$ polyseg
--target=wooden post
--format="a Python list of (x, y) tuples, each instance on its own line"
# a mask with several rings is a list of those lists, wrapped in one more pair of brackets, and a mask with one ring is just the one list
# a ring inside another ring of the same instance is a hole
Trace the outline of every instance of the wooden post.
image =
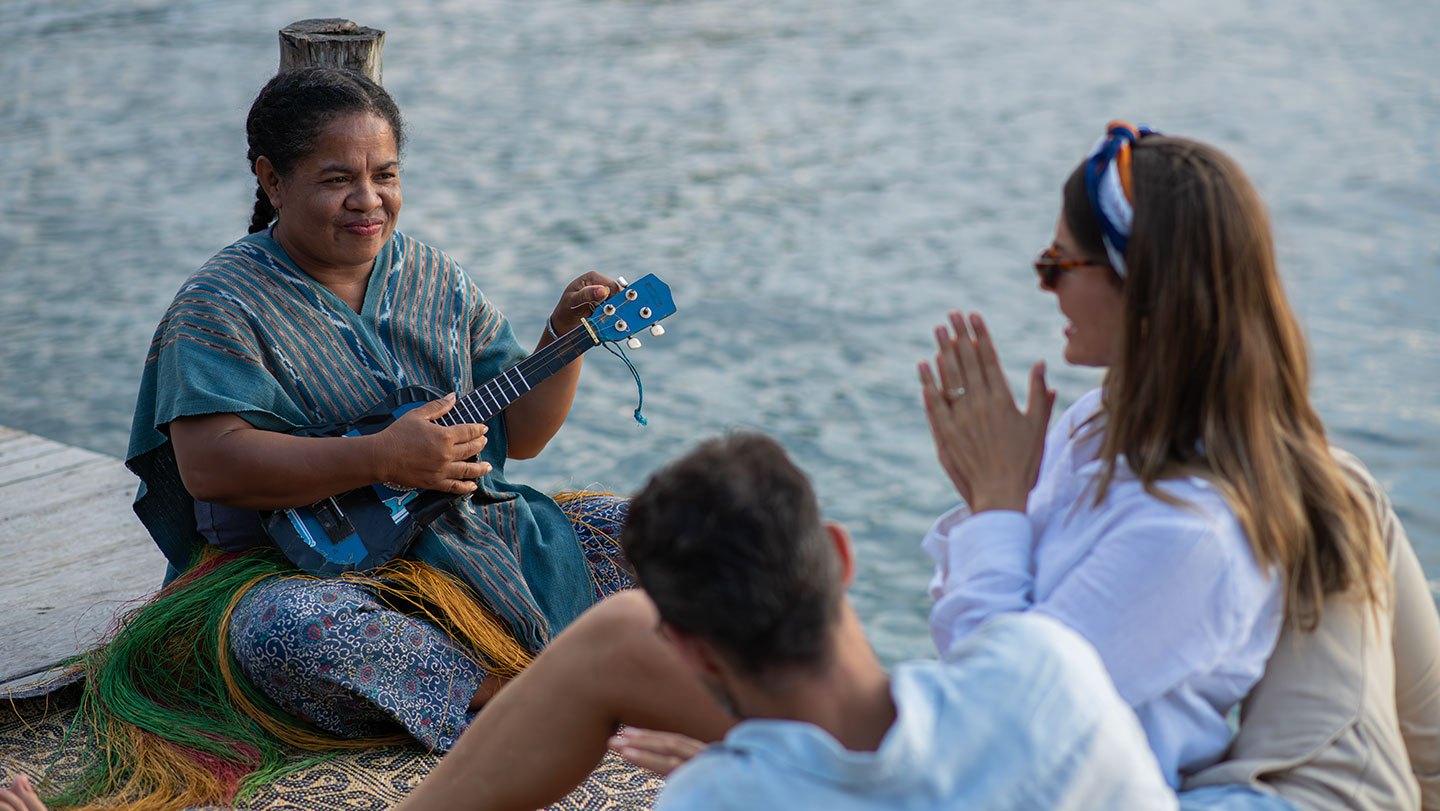
[(377, 83), (381, 83), (384, 31), (361, 26), (351, 21), (337, 18), (302, 20), (289, 25), (279, 31), (280, 49), (280, 71), (304, 67), (328, 67), (349, 69), (364, 74)]

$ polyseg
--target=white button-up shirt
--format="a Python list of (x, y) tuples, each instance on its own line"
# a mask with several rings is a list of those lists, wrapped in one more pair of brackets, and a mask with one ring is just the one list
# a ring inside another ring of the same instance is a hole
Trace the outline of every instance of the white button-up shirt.
[(1244, 533), (1225, 500), (1208, 482), (1197, 478), (1159, 482), (1158, 488), (1181, 502), (1173, 505), (1149, 494), (1120, 459), (1105, 499), (1096, 506), (1094, 485), (1100, 474), (1101, 419), (1085, 424), (1100, 409), (1100, 390), (1086, 394), (1063, 414), (1048, 435), (1039, 478), (1028, 499), (1026, 512), (994, 511), (973, 515), (962, 505), (939, 517), (922, 544), (936, 565), (930, 589), (935, 601), (930, 617), (933, 636), (940, 654), (998, 613), (1034, 611), (1054, 617), (1074, 629), (1096, 647), (1121, 696), (1135, 709), (1170, 786), (1178, 786), (1182, 775), (1210, 765), (1221, 757), (1232, 735), (1226, 716), (1258, 680), (1278, 637), (1283, 608), (1282, 579), (1258, 568)]

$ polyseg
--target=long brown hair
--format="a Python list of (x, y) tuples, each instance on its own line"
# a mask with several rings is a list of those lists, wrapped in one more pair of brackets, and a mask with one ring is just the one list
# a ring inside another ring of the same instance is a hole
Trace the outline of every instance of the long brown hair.
[[(1213, 483), (1225, 497), (1247, 535), (1254, 556), (1262, 567), (1274, 567), (1286, 579), (1286, 620), (1313, 628), (1324, 596), (1357, 587), (1366, 600), (1377, 601), (1384, 592), (1388, 567), (1369, 504), (1352, 489), (1330, 452), (1323, 426), (1308, 397), (1309, 371), (1306, 343), (1279, 281), (1267, 212), (1250, 182), (1233, 160), (1208, 145), (1180, 138), (1148, 136), (1133, 146), (1134, 221), (1125, 259), (1124, 318), (1118, 358), (1107, 373), (1104, 390), (1105, 433), (1097, 500), (1105, 498), (1120, 456), (1153, 496), (1174, 502), (1155, 486), (1158, 481), (1196, 475)], [(1085, 252), (1100, 258), (1106, 254), (1086, 192), (1081, 166), (1065, 184), (1065, 221)]]

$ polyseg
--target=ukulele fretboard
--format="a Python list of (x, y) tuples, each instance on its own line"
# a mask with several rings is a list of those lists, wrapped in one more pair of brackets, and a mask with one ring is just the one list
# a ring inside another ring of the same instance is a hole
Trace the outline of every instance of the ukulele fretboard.
[(440, 424), (482, 423), (492, 418), (517, 399), (573, 361), (597, 343), (583, 324), (577, 327), (503, 372), (458, 400), (454, 408), (435, 421)]

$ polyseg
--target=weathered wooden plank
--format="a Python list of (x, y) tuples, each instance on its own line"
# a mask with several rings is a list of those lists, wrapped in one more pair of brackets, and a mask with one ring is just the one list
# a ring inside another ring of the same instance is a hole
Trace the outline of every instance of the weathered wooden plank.
[[(4, 506), (0, 511), (0, 527), (8, 522), (38, 518), (48, 520), (49, 513), (64, 509), (75, 509), (77, 516), (91, 513), (113, 516), (125, 516), (124, 520), (139, 523), (130, 510), (128, 502), (134, 495), (138, 482), (137, 478), (116, 461), (102, 459), (87, 464), (51, 471), (42, 476), (36, 476), (0, 485), (0, 498)], [(97, 503), (92, 499), (104, 499)]]
[(137, 482), (119, 460), (0, 427), (0, 618), (0, 685), (18, 674), (46, 667), (95, 643), (125, 604), (154, 592), (164, 573), (164, 561), (130, 507)]
[[(10, 440), (0, 445), (0, 465), (6, 465), (25, 460), (54, 453), (55, 447), (59, 443), (40, 437), (21, 433), (11, 437)], [(80, 454), (99, 455), (92, 452), (60, 444), (60, 447), (66, 448)]]
[(13, 460), (8, 464), (0, 463), (0, 487), (36, 480), (41, 480), (79, 468), (105, 466), (114, 461), (84, 450), (68, 448), (45, 455)]

